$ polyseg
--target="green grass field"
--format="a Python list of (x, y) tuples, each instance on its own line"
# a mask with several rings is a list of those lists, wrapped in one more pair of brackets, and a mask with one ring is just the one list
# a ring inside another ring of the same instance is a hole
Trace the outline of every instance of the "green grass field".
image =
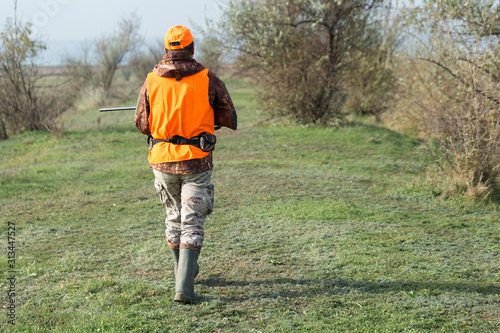
[[(377, 126), (354, 124), (341, 129), (260, 124), (267, 116), (257, 113), (251, 87), (246, 83), (228, 80), (228, 86), (239, 112), (239, 131), (219, 130), (213, 181), (216, 193), (216, 209), (206, 222), (206, 242), (200, 258), (200, 271), (195, 287), (204, 297), (198, 304), (185, 306), (173, 302), (174, 285), (173, 268), (164, 234), (164, 211), (153, 186), (153, 175), (147, 163), (146, 139), (133, 126), (133, 112), (100, 114), (95, 110), (65, 113), (66, 132), (59, 138), (46, 133), (28, 133), (0, 142), (0, 201), (2, 313), (0, 317), (0, 330), (14, 332), (497, 332), (500, 328), (500, 225), (498, 204), (473, 204), (460, 197), (446, 200), (435, 197), (424, 179), (436, 172), (418, 140)], [(8, 324), (8, 222), (15, 223), (16, 325)]]

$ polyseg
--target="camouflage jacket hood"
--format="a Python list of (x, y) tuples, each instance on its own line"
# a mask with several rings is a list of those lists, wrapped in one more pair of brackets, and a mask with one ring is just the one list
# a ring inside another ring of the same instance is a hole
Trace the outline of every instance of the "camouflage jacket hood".
[(193, 75), (201, 71), (206, 68), (199, 63), (192, 57), (192, 53), (188, 50), (176, 50), (174, 51), (167, 51), (166, 55), (162, 59), (155, 67), (153, 70), (154, 73), (162, 77), (176, 78), (177, 81), (181, 81), (182, 77)]

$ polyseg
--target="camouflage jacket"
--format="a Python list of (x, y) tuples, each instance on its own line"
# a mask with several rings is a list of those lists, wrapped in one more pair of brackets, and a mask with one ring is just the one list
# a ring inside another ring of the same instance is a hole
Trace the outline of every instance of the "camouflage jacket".
[[(192, 58), (192, 54), (186, 50), (177, 50), (175, 51), (168, 51), (161, 61), (157, 64), (153, 70), (154, 73), (160, 76), (174, 78), (178, 81), (182, 80), (182, 77), (193, 75), (205, 69), (205, 67)], [(169, 162), (157, 164), (149, 164), (152, 168), (161, 172), (171, 174), (193, 174), (203, 172), (213, 168), (212, 153), (204, 158), (177, 162)], [(213, 109), (222, 109), (233, 110), (234, 106), (223, 81), (218, 78), (213, 72), (209, 71), (208, 75), (209, 79), (209, 103)], [(145, 81), (140, 93), (134, 122), (139, 131), (147, 136), (151, 134), (149, 124), (150, 106), (147, 88), (147, 82)]]

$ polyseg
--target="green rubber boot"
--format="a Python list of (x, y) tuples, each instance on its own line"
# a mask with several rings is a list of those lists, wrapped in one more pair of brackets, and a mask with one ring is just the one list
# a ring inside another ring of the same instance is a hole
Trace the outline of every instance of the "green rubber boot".
[[(174, 277), (176, 277), (177, 273), (178, 264), (179, 260), (179, 249), (170, 249), (171, 251), (174, 264)], [(195, 277), (198, 275), (199, 271), (199, 267), (197, 264), (197, 267)]]
[(171, 251), (174, 264), (174, 276), (178, 275), (177, 274), (177, 271), (179, 259), (179, 249), (170, 249)]
[(174, 301), (186, 304), (190, 304), (199, 297), (194, 291), (194, 280), (199, 271), (199, 267), (197, 262), (200, 252), (196, 250), (192, 249), (180, 249), (179, 261), (177, 270), (176, 279), (176, 292), (175, 296)]

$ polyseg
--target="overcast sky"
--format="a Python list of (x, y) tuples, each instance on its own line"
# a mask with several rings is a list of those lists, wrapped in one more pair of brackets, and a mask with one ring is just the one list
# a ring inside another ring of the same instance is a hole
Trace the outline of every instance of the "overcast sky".
[[(66, 40), (77, 40), (92, 39), (113, 28), (121, 18), (133, 12), (138, 14), (141, 19), (142, 34), (148, 39), (162, 39), (169, 26), (180, 25), (191, 26), (190, 22), (194, 21), (203, 26), (205, 19), (205, 14), (210, 17), (217, 15), (218, 8), (215, 0), (123, 0), (119, 1), (103, 0), (18, 0), (18, 18), (32, 22), (36, 31), (42, 36), (45, 41)], [(14, 0), (0, 0), (0, 24), (2, 29), (7, 18), (14, 16)]]

